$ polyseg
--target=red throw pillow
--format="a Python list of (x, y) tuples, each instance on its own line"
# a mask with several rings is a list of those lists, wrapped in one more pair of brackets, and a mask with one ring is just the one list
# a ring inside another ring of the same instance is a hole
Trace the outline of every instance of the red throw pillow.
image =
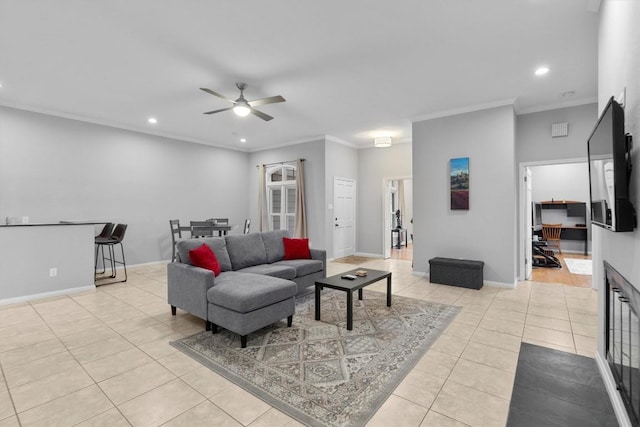
[(214, 252), (206, 244), (202, 244), (201, 246), (196, 249), (189, 251), (189, 256), (191, 263), (195, 266), (210, 270), (214, 273), (214, 276), (218, 276), (221, 272), (221, 268), (217, 259)]
[(310, 259), (311, 257), (309, 246), (309, 238), (297, 239), (292, 239), (284, 237), (283, 239), (284, 249), (284, 260), (301, 259)]

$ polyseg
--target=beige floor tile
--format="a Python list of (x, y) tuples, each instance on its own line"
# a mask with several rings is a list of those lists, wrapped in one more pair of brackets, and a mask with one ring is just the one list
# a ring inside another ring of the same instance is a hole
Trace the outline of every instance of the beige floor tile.
[(155, 359), (159, 359), (170, 354), (177, 352), (178, 350), (174, 347), (170, 345), (170, 342), (177, 340), (183, 337), (181, 334), (174, 332), (173, 334), (165, 336), (160, 339), (143, 344), (137, 347), (139, 348), (150, 356)]
[(181, 352), (176, 352), (156, 360), (175, 375), (179, 377), (184, 375), (197, 369), (202, 368), (202, 365), (190, 357)]
[(469, 425), (465, 424), (431, 410), (427, 414), (420, 427), (465, 427)]
[(97, 383), (143, 365), (150, 363), (153, 359), (142, 351), (136, 348), (110, 355), (100, 359), (82, 365), (89, 374)]
[(460, 311), (455, 317), (451, 324), (462, 324), (466, 325), (476, 328), (482, 319), (483, 315), (482, 314), (469, 311)]
[(49, 402), (19, 414), (20, 421), (23, 427), (36, 426), (73, 425), (84, 421), (113, 407), (107, 398), (95, 384), (72, 393), (68, 394)]
[[(163, 424), (163, 427), (182, 427), (205, 426), (228, 427), (239, 427), (243, 426), (219, 408), (212, 404), (211, 402), (205, 401), (174, 418), (165, 424)], [(273, 425), (282, 425), (280, 424), (270, 424)]]
[(201, 367), (180, 377), (182, 380), (206, 397), (209, 398), (234, 384), (232, 383), (220, 375), (205, 367)]
[(63, 343), (68, 349), (72, 349), (84, 346), (111, 338), (116, 337), (118, 333), (101, 324), (80, 332), (65, 336), (60, 338)]
[(26, 384), (13, 388), (10, 390), (17, 412), (20, 413), (24, 411), (86, 387), (94, 383), (92, 380), (81, 367), (76, 367)]
[(464, 350), (468, 342), (468, 340), (455, 337), (448, 335), (443, 334), (436, 341), (432, 346), (431, 349), (454, 356), (458, 357)]
[(119, 405), (131, 399), (170, 381), (174, 380), (175, 376), (165, 368), (154, 361), (102, 381), (98, 384), (107, 396), (117, 405)]
[(32, 345), (0, 353), (0, 362), (5, 369), (47, 357), (58, 353), (67, 352), (66, 348), (59, 339), (55, 338), (50, 340), (39, 342)]
[(70, 350), (79, 362), (83, 364), (100, 359), (106, 356), (134, 348), (132, 344), (120, 336), (115, 336), (113, 337), (84, 346), (74, 348)]
[(545, 347), (574, 354), (576, 354), (575, 348), (573, 347), (567, 347), (546, 342), (544, 342), (529, 338), (523, 338), (523, 342), (536, 345), (541, 347)]
[(505, 321), (521, 323), (525, 323), (526, 314), (522, 312), (491, 307), (487, 311), (484, 316), (485, 319), (496, 319)]
[(4, 338), (5, 339), (0, 340), (0, 353), (25, 347), (31, 346), (38, 343), (55, 339), (56, 337), (54, 333), (47, 329), (13, 336)]
[(463, 323), (458, 323), (452, 322), (445, 330), (442, 334), (446, 335), (461, 339), (461, 340), (468, 341), (473, 333), (477, 327), (467, 324)]
[(571, 322), (571, 329), (574, 335), (579, 335), (593, 338), (597, 338), (597, 326), (595, 325), (583, 324), (585, 323)]
[(533, 314), (527, 314), (526, 324), (528, 325), (535, 326), (543, 328), (556, 330), (564, 332), (571, 332), (571, 325), (568, 320), (564, 320), (548, 317), (540, 316)]
[(481, 364), (462, 359), (460, 359), (454, 368), (447, 382), (454, 381), (457, 383), (485, 392), (509, 401), (511, 396), (512, 389), (515, 376), (515, 372), (498, 369)]
[(475, 342), (470, 342), (461, 356), (461, 358), (467, 360), (495, 368), (512, 372), (516, 371), (519, 353)]
[(79, 367), (80, 366), (69, 352), (63, 352), (34, 361), (25, 363), (4, 369), (5, 378), (9, 387), (12, 388), (37, 380), (41, 379), (60, 372)]
[(544, 317), (548, 317), (556, 319), (565, 320), (569, 320), (568, 309), (564, 308), (560, 309), (556, 307), (545, 305), (535, 304), (531, 304), (528, 311), (528, 314), (532, 314)]
[(0, 419), (0, 427), (20, 427), (20, 425), (17, 416), (14, 415), (4, 419)]
[(396, 395), (421, 406), (425, 408), (429, 408), (435, 399), (445, 381), (444, 378), (434, 376), (419, 370), (412, 370), (392, 393)]
[(394, 395), (391, 395), (374, 415), (367, 424), (368, 427), (408, 426), (420, 426), (428, 410), (421, 406)]
[(137, 346), (154, 341), (175, 333), (170, 327), (163, 324), (159, 324), (139, 329), (123, 334), (124, 338), (125, 338)]
[(520, 338), (513, 335), (503, 333), (482, 328), (479, 327), (475, 332), (470, 341), (479, 343), (503, 349), (515, 352), (519, 352), (521, 340)]
[(598, 317), (597, 315), (578, 312), (573, 311), (569, 311), (569, 314), (571, 322), (574, 323), (576, 322), (581, 323), (597, 326), (598, 322)]
[(40, 331), (47, 329), (48, 325), (43, 321), (39, 319), (34, 321), (27, 324), (18, 324), (7, 326), (3, 325), (0, 329), (0, 339), (4, 339), (24, 334), (32, 333)]
[(482, 328), (520, 337), (522, 336), (522, 332), (524, 327), (523, 323), (507, 320), (488, 318), (485, 317), (478, 326)]
[(573, 336), (571, 333), (558, 331), (529, 325), (526, 325), (524, 331), (523, 338), (546, 342), (571, 348), (574, 344)]
[(463, 423), (473, 426), (479, 426), (488, 427), (495, 426), (503, 427), (506, 423), (509, 407), (509, 402), (493, 395), (462, 385), (452, 381), (448, 381), (445, 385), (432, 406), (432, 410)]
[(436, 377), (446, 379), (450, 374), (458, 359), (458, 357), (432, 349), (430, 349), (417, 364), (415, 368)]
[(527, 313), (529, 302), (526, 300), (522, 300), (500, 299), (496, 298), (491, 305), (490, 308), (514, 311), (523, 313)]
[(280, 411), (274, 408), (272, 408), (262, 415), (256, 420), (249, 425), (249, 427), (270, 427), (274, 426), (283, 427), (303, 427), (304, 425)]
[(591, 355), (588, 357), (593, 357), (597, 350), (597, 338), (588, 337), (580, 335), (574, 335), (574, 338), (576, 350), (579, 354), (584, 354)]
[(176, 379), (135, 398), (119, 406), (120, 410), (127, 419), (134, 427), (142, 426), (155, 426), (160, 425), (191, 409), (205, 400), (205, 398), (179, 379)]
[(3, 382), (0, 386), (0, 419), (6, 418), (15, 414), (13, 403), (5, 384)]
[(90, 418), (83, 422), (77, 425), (76, 427), (130, 427), (130, 425), (124, 417), (116, 408), (112, 408), (112, 409)]
[(230, 415), (242, 424), (247, 425), (254, 421), (270, 409), (270, 406), (248, 392), (237, 386), (233, 385), (211, 397), (210, 401)]

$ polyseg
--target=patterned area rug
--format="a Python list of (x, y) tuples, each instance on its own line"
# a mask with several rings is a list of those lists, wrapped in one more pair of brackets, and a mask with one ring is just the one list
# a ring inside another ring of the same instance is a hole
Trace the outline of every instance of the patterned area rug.
[(176, 348), (304, 424), (316, 426), (363, 426), (419, 360), (457, 313), (460, 308), (393, 295), (392, 307), (386, 307), (386, 294), (365, 289), (362, 302), (354, 294), (354, 319), (352, 331), (346, 331), (346, 296), (344, 292), (323, 290), (321, 306), (322, 321), (314, 321), (314, 293), (296, 300), (296, 311), (291, 328), (286, 327), (286, 320), (248, 335), (247, 348), (241, 349), (239, 336), (222, 329), (216, 334), (202, 332), (172, 343)]

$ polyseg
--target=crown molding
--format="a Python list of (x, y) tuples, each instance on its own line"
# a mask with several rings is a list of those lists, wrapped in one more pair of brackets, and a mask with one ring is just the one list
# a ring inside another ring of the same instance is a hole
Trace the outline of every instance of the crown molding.
[(451, 116), (499, 107), (510, 105), (514, 107), (516, 98), (511, 98), (507, 99), (499, 100), (492, 102), (469, 106), (436, 112), (414, 117), (409, 119), (411, 122), (415, 122)]
[(598, 102), (597, 97), (592, 97), (579, 100), (568, 101), (560, 103), (553, 104), (549, 104), (544, 106), (540, 106), (525, 108), (516, 108), (516, 114), (518, 115), (529, 114), (539, 112), (571, 107), (583, 105), (596, 103)]

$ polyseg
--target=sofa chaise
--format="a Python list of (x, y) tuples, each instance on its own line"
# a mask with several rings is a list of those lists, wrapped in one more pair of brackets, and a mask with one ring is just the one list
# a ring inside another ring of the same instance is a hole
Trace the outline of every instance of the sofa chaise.
[[(194, 239), (184, 239), (177, 242), (177, 261), (168, 264), (168, 301), (175, 316), (177, 307), (205, 320), (206, 328), (216, 334), (218, 325), (240, 335), (242, 347), (246, 347), (246, 338), (248, 334), (286, 317), (290, 327), (295, 307), (295, 297), (312, 292), (316, 280), (326, 277), (326, 250), (309, 249), (310, 259), (285, 259), (284, 238), (289, 236), (286, 230)], [(213, 252), (220, 266), (221, 273), (216, 276), (209, 270), (192, 265), (188, 252), (200, 248), (205, 243)]]

